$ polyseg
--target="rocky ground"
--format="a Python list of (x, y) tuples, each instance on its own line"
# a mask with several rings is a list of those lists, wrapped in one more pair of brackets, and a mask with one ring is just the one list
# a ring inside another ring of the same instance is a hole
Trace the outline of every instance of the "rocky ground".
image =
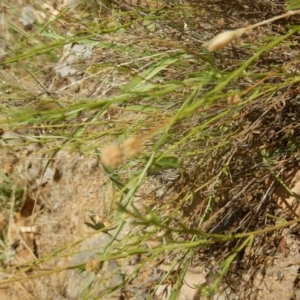
[[(94, 220), (96, 224), (112, 225), (118, 199), (114, 198), (116, 187), (110, 179), (110, 175), (102, 168), (98, 155), (78, 153), (69, 149), (60, 141), (45, 143), (42, 140), (52, 133), (30, 128), (14, 130), (5, 126), (3, 130), (1, 140), (0, 159), (3, 190), (13, 201), (2, 208), (0, 222), (4, 246), (1, 255), (4, 269), (0, 272), (0, 299), (84, 299), (85, 292), (90, 288), (90, 296), (96, 299), (169, 299), (172, 292), (172, 282), (164, 279), (181, 266), (169, 266), (167, 257), (163, 260), (152, 260), (140, 266), (140, 259), (146, 260), (151, 254), (134, 255), (129, 258), (119, 257), (113, 258), (101, 265), (97, 260), (107, 248), (116, 232), (116, 228), (100, 234), (86, 224)], [(212, 299), (300, 299), (299, 281), (300, 267), (300, 233), (298, 224), (293, 224), (283, 230), (255, 239), (249, 255), (245, 254), (232, 270), (229, 279), (221, 284), (220, 292)], [(109, 63), (115, 59), (115, 50), (103, 50), (88, 44), (74, 43), (65, 46), (62, 50), (61, 59), (53, 65), (47, 79), (47, 90), (62, 96), (61, 103), (68, 103), (70, 94), (73, 98), (88, 97), (94, 99), (114, 94), (119, 83), (126, 81), (125, 77), (115, 72), (104, 72), (101, 84), (94, 78), (89, 79), (86, 70), (95, 59)], [(290, 219), (299, 218), (298, 196), (299, 192), (299, 181), (298, 166), (294, 165), (285, 175), (285, 179), (293, 193), (292, 194), (282, 187), (274, 188), (271, 183), (265, 183), (272, 188), (272, 193), (265, 192), (279, 214)], [(196, 291), (195, 286), (205, 286), (215, 279), (213, 258), (208, 262), (199, 254), (186, 273), (182, 290), (179, 299), (187, 300), (205, 299)], [(174, 184), (180, 186), (180, 176), (175, 176), (170, 186), (166, 186), (165, 182), (159, 176), (149, 175), (135, 199), (137, 207), (143, 208), (141, 201), (150, 201), (151, 205), (169, 200), (176, 191)], [(133, 112), (122, 113), (115, 108), (103, 117), (129, 124), (137, 117)], [(132, 234), (141, 234), (128, 218), (117, 238), (121, 239)], [(28, 103), (40, 109), (54, 109), (58, 107), (57, 102), (45, 103), (41, 95), (38, 103)], [(1, 70), (2, 80), (13, 80), (14, 74), (9, 70)], [(104, 125), (89, 127), (89, 132), (108, 130)], [(94, 147), (103, 148), (103, 140), (99, 138), (91, 141)], [(112, 37), (108, 34), (102, 36), (106, 41), (123, 38), (119, 34)], [(201, 204), (196, 202), (190, 207), (195, 211), (201, 211)], [(156, 246), (157, 241), (152, 243), (147, 241), (146, 246), (150, 248)], [(24, 5), (20, 2), (20, 14), (24, 16)], [(39, 262), (35, 270), (31, 264), (34, 260)], [(32, 78), (22, 84), (32, 86)], [(36, 269), (45, 276), (35, 276)], [(10, 280), (19, 276), (21, 280), (17, 281)], [(59, 5), (50, 9), (59, 11)], [(30, 22), (27, 9), (26, 22)], [(78, 118), (87, 118), (92, 116), (85, 115)], [(284, 217), (277, 222), (285, 222)], [(3, 29), (3, 34), (10, 34)], [(5, 18), (13, 17), (7, 14)], [(114, 245), (118, 247), (117, 240)]]

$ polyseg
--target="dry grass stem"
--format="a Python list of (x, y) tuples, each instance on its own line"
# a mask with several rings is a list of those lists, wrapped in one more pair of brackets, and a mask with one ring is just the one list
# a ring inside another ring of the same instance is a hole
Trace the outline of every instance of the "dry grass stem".
[(289, 17), (300, 13), (300, 10), (297, 10), (293, 11), (289, 11), (283, 14), (254, 24), (246, 27), (244, 28), (240, 28), (235, 30), (227, 31), (220, 33), (210, 40), (204, 43), (203, 44), (202, 46), (211, 52), (216, 50), (221, 49), (229, 44), (234, 40), (242, 36), (247, 30), (251, 30), (260, 26), (265, 25), (280, 19)]
[[(29, 8), (20, 0), (14, 5), (5, 0), (1, 4), (0, 24), (0, 94), (0, 286), (0, 299), (153, 299), (210, 299), (217, 298), (283, 300), (287, 295), (300, 300), (299, 271), (294, 262), (300, 261), (299, 191), (300, 183), (300, 79), (299, 75), (300, 10), (285, 12), (282, 1), (269, 0), (193, 1), (149, 1), (48, 1), (36, 0)], [(287, 0), (288, 7), (300, 9), (300, 1)], [(198, 54), (201, 42), (215, 36), (204, 45), (208, 51)], [(44, 18), (24, 20), (28, 11)], [(223, 48), (222, 53), (207, 53)]]

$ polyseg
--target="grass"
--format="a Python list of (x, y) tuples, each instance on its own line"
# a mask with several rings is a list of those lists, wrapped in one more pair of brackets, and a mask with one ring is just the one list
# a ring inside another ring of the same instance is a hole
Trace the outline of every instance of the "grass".
[[(9, 46), (0, 63), (2, 69), (0, 74), (1, 124), (4, 132), (14, 131), (27, 138), (24, 149), (37, 141), (45, 147), (37, 152), (46, 156), (42, 174), (52, 165), (57, 154), (62, 149), (86, 157), (100, 158), (103, 147), (112, 143), (123, 144), (126, 138), (134, 136), (143, 142), (143, 151), (133, 159), (128, 159), (116, 169), (100, 165), (114, 191), (108, 209), (111, 215), (107, 223), (90, 218), (89, 226), (104, 234), (111, 233), (112, 237), (96, 260), (101, 265), (94, 273), (101, 273), (104, 262), (115, 260), (121, 265), (127, 264), (132, 257), (138, 256), (140, 261), (117, 288), (130, 299), (129, 288), (149, 266), (157, 266), (161, 262), (169, 263), (169, 269), (143, 289), (149, 299), (155, 298), (159, 286), (166, 284), (172, 286), (168, 299), (177, 299), (191, 265), (202, 264), (215, 275), (213, 283), (197, 288), (209, 298), (221, 288), (224, 277), (237, 282), (232, 266), (238, 262), (247, 248), (253, 247), (253, 243), (270, 237), (270, 233), (298, 222), (288, 215), (278, 215), (276, 203), (270, 201), (275, 186), (279, 183), (289, 189), (281, 177), (281, 169), (288, 170), (299, 163), (297, 121), (299, 113), (297, 96), (299, 80), (297, 46), (299, 42), (297, 16), (257, 30), (262, 38), (255, 41), (256, 33), (240, 39), (236, 44), (212, 54), (201, 48), (202, 41), (194, 19), (224, 16), (226, 26), (231, 28), (242, 27), (243, 20), (230, 24), (220, 7), (212, 13), (205, 2), (200, 10), (188, 1), (181, 6), (173, 5), (171, 1), (164, 7), (158, 3), (157, 7), (117, 5), (118, 1), (108, 9), (102, 8), (101, 18), (97, 17), (97, 5), (81, 1), (73, 20), (66, 10), (48, 20), (35, 23), (31, 31), (24, 30), (17, 19), (17, 9), (10, 10), (6, 22), (6, 33), (9, 38)], [(1, 284), (31, 280), (72, 269), (85, 270), (85, 263), (42, 270), (45, 262), (71, 257), (80, 251), (76, 247), (87, 238), (83, 237), (71, 244), (62, 246), (46, 255), (13, 267), (3, 260), (1, 273), (6, 275)], [(76, 45), (93, 46), (93, 54), (84, 59), (76, 52), (71, 63), (79, 72), (72, 81), (55, 75), (55, 65), (67, 51), (64, 45)], [(21, 210), (11, 204), (26, 198), (17, 195), (18, 188), (29, 191), (31, 183), (25, 182), (23, 187), (16, 184), (18, 174), (1, 173), (1, 209)], [(82, 299), (99, 299), (115, 288), (101, 289), (105, 282), (97, 282), (97, 276), (92, 276), (83, 290)], [(160, 200), (155, 193), (147, 193), (145, 188), (153, 178), (163, 187), (163, 195)], [(20, 149), (9, 143), (1, 149), (2, 165), (7, 157)], [(204, 30), (203, 38), (210, 39), (223, 26), (216, 24)], [(126, 223), (131, 223), (132, 231), (120, 239)], [(234, 96), (242, 100), (232, 105), (227, 102)], [(12, 165), (15, 169), (22, 163), (22, 158)], [(175, 181), (169, 180), (176, 172), (180, 174)], [(278, 218), (286, 219), (284, 223), (276, 224)], [(76, 28), (67, 34), (67, 27)], [(247, 21), (254, 23), (258, 21), (254, 18)]]

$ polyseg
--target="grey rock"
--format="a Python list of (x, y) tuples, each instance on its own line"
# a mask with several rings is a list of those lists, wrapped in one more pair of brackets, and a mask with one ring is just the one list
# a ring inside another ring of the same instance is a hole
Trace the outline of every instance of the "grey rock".
[[(77, 269), (69, 270), (68, 272), (67, 295), (68, 299), (74, 300), (77, 299), (81, 299), (82, 293), (87, 292), (93, 297), (110, 300), (120, 299), (121, 295), (121, 291), (117, 288), (123, 283), (123, 277), (115, 260), (111, 260), (104, 263), (99, 271), (94, 273), (86, 270), (81, 272)], [(70, 264), (72, 266), (86, 263), (88, 260), (93, 259), (97, 260), (103, 252), (107, 244), (110, 242), (111, 238), (108, 234), (101, 233), (83, 242), (79, 252), (72, 257)], [(116, 290), (106, 295), (103, 294), (106, 290)]]

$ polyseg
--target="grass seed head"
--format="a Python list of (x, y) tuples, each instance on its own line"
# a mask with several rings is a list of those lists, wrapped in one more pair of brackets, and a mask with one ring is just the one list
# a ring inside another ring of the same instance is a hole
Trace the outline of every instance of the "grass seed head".
[(115, 168), (122, 164), (123, 160), (123, 154), (122, 149), (117, 145), (113, 144), (108, 146), (102, 150), (101, 160), (103, 164), (109, 167)]
[(239, 28), (239, 29), (228, 31), (223, 32), (219, 34), (207, 42), (203, 44), (203, 47), (208, 49), (207, 50), (211, 52), (222, 48), (226, 46), (235, 39), (240, 37), (246, 30), (246, 28)]
[(14, 170), (14, 166), (10, 164), (5, 164), (3, 170), (4, 168), (4, 173), (7, 175), (12, 174)]
[(128, 157), (134, 157), (138, 155), (141, 151), (142, 145), (141, 141), (138, 138), (134, 137), (128, 137), (123, 143), (122, 148), (124, 152), (124, 154)]
[(233, 105), (239, 103), (241, 100), (240, 96), (236, 94), (237, 95), (232, 95), (227, 98), (227, 102), (229, 105)]
[(86, 271), (93, 273), (97, 273), (100, 269), (100, 262), (94, 259), (91, 259), (87, 261), (86, 264), (85, 269), (86, 267)]

